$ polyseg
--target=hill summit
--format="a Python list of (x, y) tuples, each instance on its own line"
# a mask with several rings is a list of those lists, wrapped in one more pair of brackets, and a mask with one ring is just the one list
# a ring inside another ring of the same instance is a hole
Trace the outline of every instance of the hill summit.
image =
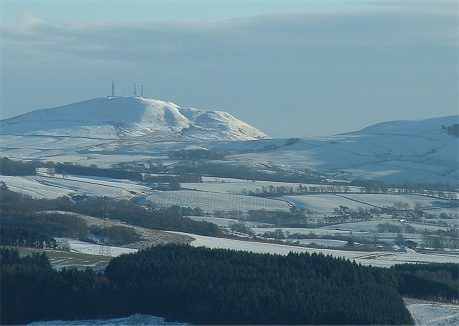
[(269, 138), (266, 134), (226, 112), (220, 111), (210, 111), (186, 107), (181, 107), (171, 102), (137, 97), (103, 97), (54, 108), (36, 110), (16, 117), (0, 121), (0, 129), (2, 134), (82, 137), (108, 139), (143, 138), (150, 140), (183, 140), (190, 139), (213, 140), (251, 140)]

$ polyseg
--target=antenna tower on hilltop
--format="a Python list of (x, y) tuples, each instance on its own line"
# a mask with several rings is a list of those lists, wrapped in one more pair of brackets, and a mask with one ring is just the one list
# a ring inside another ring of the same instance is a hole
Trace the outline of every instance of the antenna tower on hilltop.
[(137, 95), (136, 83), (134, 83), (133, 90), (133, 96), (136, 97)]
[(112, 81), (111, 96), (114, 97), (115, 95), (115, 86), (114, 81)]

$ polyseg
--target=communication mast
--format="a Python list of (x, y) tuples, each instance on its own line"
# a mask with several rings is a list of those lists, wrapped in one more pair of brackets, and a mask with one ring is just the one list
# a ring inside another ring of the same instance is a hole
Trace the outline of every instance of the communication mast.
[(141, 85), (141, 96), (143, 99), (143, 85)]
[(133, 96), (136, 97), (137, 95), (136, 83), (134, 83), (133, 90)]
[(109, 216), (106, 212), (103, 217), (102, 226), (102, 236), (101, 243), (99, 247), (99, 255), (107, 256), (111, 256), (111, 249), (109, 245)]
[(115, 86), (114, 81), (112, 81), (111, 96), (114, 97), (115, 95)]

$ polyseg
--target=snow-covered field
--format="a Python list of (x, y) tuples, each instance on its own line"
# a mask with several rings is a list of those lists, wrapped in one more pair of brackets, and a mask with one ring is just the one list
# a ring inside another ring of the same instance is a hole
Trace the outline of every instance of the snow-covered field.
[(282, 197), (282, 199), (286, 200), (297, 208), (306, 210), (311, 211), (317, 213), (327, 214), (333, 213), (334, 209), (340, 206), (345, 206), (352, 209), (357, 209), (361, 207), (369, 209), (372, 207), (371, 206), (356, 202), (331, 194), (322, 194), (314, 195), (286, 196)]
[[(319, 228), (280, 228), (284, 232), (288, 232), (291, 234), (295, 233), (306, 234), (306, 235), (312, 233), (315, 235), (323, 236), (328, 235), (334, 236), (333, 235), (347, 236), (351, 234), (351, 232), (346, 230), (331, 229)], [(275, 231), (279, 227), (253, 227), (252, 229), (258, 234), (264, 233), (268, 231)], [(369, 232), (363, 231), (365, 232), (356, 231), (358, 232), (352, 232), (352, 234), (357, 235), (369, 235)]]
[(10, 190), (28, 195), (34, 198), (40, 198), (51, 199), (66, 195), (71, 195), (75, 194), (93, 196), (105, 196), (113, 198), (120, 198), (129, 199), (138, 194), (146, 194), (151, 190), (147, 187), (128, 180), (120, 180), (101, 178), (89, 177), (67, 176), (65, 178), (61, 175), (56, 174), (54, 177), (44, 176), (4, 176), (0, 175), (0, 181), (4, 181)]
[(287, 245), (228, 239), (217, 238), (197, 235), (189, 235), (196, 239), (190, 244), (197, 247), (202, 246), (213, 248), (218, 248), (238, 250), (260, 253), (265, 253), (286, 255), (290, 252), (298, 252), (321, 253), (325, 255), (330, 255), (336, 257), (342, 257), (347, 259), (354, 260), (358, 263), (380, 267), (389, 267), (396, 264), (407, 263), (443, 263), (448, 262), (455, 263), (459, 263), (459, 255), (449, 254), (425, 254), (414, 252), (371, 252), (351, 251), (328, 249), (314, 249)]
[(347, 241), (340, 240), (324, 239), (300, 239), (298, 240), (292, 239), (293, 241), (297, 241), (302, 245), (308, 245), (315, 244), (327, 247), (332, 247), (336, 248), (343, 247), (347, 244)]
[(407, 195), (403, 194), (399, 195), (391, 194), (346, 194), (342, 196), (344, 197), (356, 200), (373, 205), (381, 207), (392, 207), (396, 204), (403, 204), (408, 205), (409, 209), (413, 209), (418, 203), (422, 209), (429, 209), (443, 207), (449, 202), (446, 200), (442, 200), (420, 195)]
[(423, 326), (423, 325), (428, 326), (448, 326), (459, 325), (459, 305), (455, 305), (443, 303), (429, 302), (418, 300), (406, 299), (406, 306), (415, 321), (416, 325)]
[(57, 326), (61, 325), (76, 326), (82, 325), (87, 326), (95, 325), (99, 326), (122, 325), (175, 325), (190, 325), (186, 323), (170, 322), (166, 322), (164, 318), (151, 315), (141, 314), (133, 314), (133, 315), (126, 317), (119, 318), (101, 319), (75, 320), (63, 321), (65, 320), (41, 321), (35, 322), (28, 324), (31, 326), (37, 326), (41, 325), (46, 326)]
[[(283, 187), (287, 189), (292, 188), (295, 190), (300, 186), (305, 187), (317, 187), (317, 184), (298, 183), (280, 182), (253, 180), (248, 180), (231, 178), (209, 177), (202, 177), (203, 183), (183, 183), (182, 186), (184, 188), (203, 191), (237, 194), (243, 194), (243, 192), (254, 192), (258, 190), (261, 191), (264, 187), (267, 191), (271, 187)], [(361, 187), (351, 186), (347, 186), (347, 189), (352, 192), (359, 192), (363, 190)]]
[(407, 208), (412, 209), (417, 205), (420, 205), (422, 209), (428, 212), (438, 214), (442, 211), (449, 213), (455, 212), (455, 209), (446, 208), (451, 201), (438, 199), (419, 195), (411, 195), (401, 194), (399, 195), (391, 194), (313, 194), (311, 195), (287, 196), (282, 197), (283, 200), (286, 200), (296, 207), (314, 212), (326, 214), (333, 212), (333, 209), (341, 205), (353, 209), (363, 208), (368, 209), (375, 207), (394, 207), (394, 205), (407, 205)]
[(279, 200), (260, 198), (258, 197), (207, 192), (182, 190), (178, 191), (155, 191), (146, 198), (159, 207), (166, 207), (174, 205), (185, 207), (200, 208), (207, 212), (219, 211), (241, 211), (246, 212), (250, 210), (260, 210), (262, 209), (276, 211), (289, 211), (290, 208), (287, 202)]
[[(387, 223), (401, 227), (403, 231), (404, 224), (396, 220), (389, 218), (382, 218), (376, 220), (357, 222), (336, 224), (328, 226), (323, 227), (324, 229), (341, 230), (349, 231), (356, 232), (354, 231), (373, 233), (378, 231), (377, 226), (380, 224), (385, 224)], [(430, 231), (445, 230), (448, 228), (443, 226), (439, 226), (417, 223), (411, 223), (406, 223), (406, 224), (415, 228), (418, 232), (422, 232), (425, 228)]]
[[(186, 216), (189, 218), (196, 221), (202, 221), (215, 224), (221, 226), (229, 226), (233, 224), (240, 223), (241, 223), (241, 221), (236, 219), (222, 218), (213, 217), (193, 216)], [(266, 227), (271, 226), (270, 224), (255, 222), (248, 221), (244, 221), (243, 224), (249, 227), (261, 227), (265, 226)]]
[(4, 182), (10, 190), (15, 192), (30, 196), (34, 198), (43, 198), (52, 199), (64, 196), (70, 193), (69, 189), (44, 184), (40, 182), (34, 177), (5, 176), (0, 175), (0, 181)]
[[(65, 240), (69, 243), (71, 251), (72, 252), (85, 253), (83, 254), (101, 255), (101, 246), (97, 244), (94, 244), (74, 239), (64, 238), (55, 238), (58, 240)], [(138, 251), (138, 249), (134, 249), (121, 247), (108, 246), (110, 252), (110, 256), (115, 257), (124, 254), (129, 253), (133, 253)]]

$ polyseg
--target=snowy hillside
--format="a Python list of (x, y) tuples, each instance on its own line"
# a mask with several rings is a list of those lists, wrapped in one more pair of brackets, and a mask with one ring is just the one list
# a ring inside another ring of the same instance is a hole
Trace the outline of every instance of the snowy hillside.
[(296, 171), (300, 173), (311, 170), (327, 178), (344, 180), (367, 179), (379, 180), (389, 183), (445, 183), (459, 186), (459, 139), (448, 132), (448, 128), (459, 122), (459, 116), (442, 117), (418, 121), (393, 121), (380, 123), (358, 131), (328, 137), (295, 139), (268, 139), (266, 134), (225, 112), (180, 107), (172, 103), (137, 97), (115, 97), (111, 98), (99, 98), (55, 108), (38, 110), (13, 118), (0, 121), (1, 149), (2, 155), (14, 159), (37, 159), (42, 161), (71, 162), (83, 165), (95, 164), (100, 167), (108, 167), (121, 162), (161, 162), (174, 165), (169, 156), (170, 152), (186, 149), (208, 149), (224, 155), (224, 161), (213, 162), (221, 167), (248, 167), (268, 173)]
[(259, 163), (281, 166), (285, 168), (295, 169), (306, 168), (333, 174), (338, 178), (355, 179), (374, 179), (392, 183), (406, 182), (415, 183), (440, 183), (459, 184), (459, 139), (449, 134), (443, 126), (448, 127), (459, 122), (459, 116), (451, 116), (418, 121), (396, 121), (380, 123), (355, 132), (322, 138), (302, 139), (289, 146), (287, 141), (273, 140), (266, 140), (254, 142), (249, 142), (244, 145), (247, 153), (249, 144), (253, 147), (253, 153), (232, 155), (232, 159), (242, 163), (253, 165)]
[(180, 107), (174, 103), (136, 97), (115, 97), (111, 98), (99, 98), (55, 108), (37, 110), (17, 117), (0, 121), (0, 128), (1, 134), (82, 137), (104, 139), (114, 139), (141, 138), (158, 140), (182, 140), (191, 139), (214, 140), (249, 140), (267, 138), (266, 134), (225, 112), (219, 111), (208, 111), (197, 109)]

